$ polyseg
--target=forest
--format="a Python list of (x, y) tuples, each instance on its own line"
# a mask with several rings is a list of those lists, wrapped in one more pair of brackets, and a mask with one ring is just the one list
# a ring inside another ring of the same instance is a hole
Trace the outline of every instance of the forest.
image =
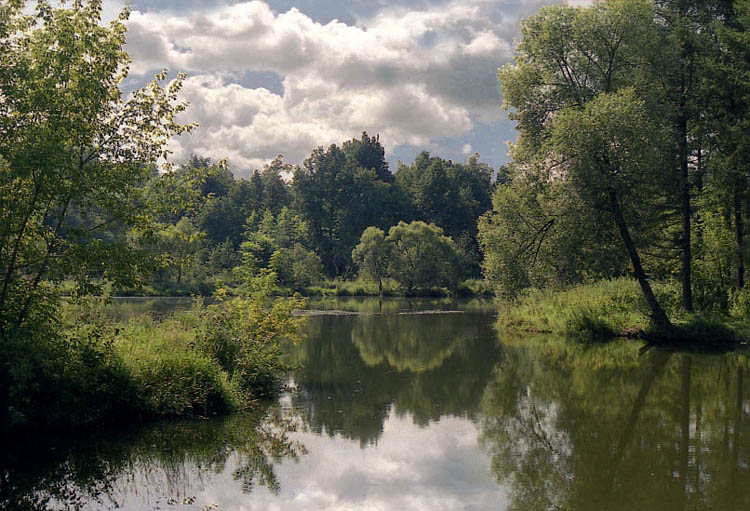
[[(190, 183), (193, 200), (188, 207), (157, 217), (152, 242), (144, 249), (153, 267), (143, 275), (140, 288), (122, 288), (116, 292), (189, 295), (196, 294), (211, 295), (218, 287), (233, 288), (244, 272), (272, 271), (276, 274), (279, 292), (320, 293), (326, 288), (314, 285), (335, 279), (352, 281), (359, 277), (379, 284), (379, 288), (360, 288), (359, 293), (383, 294), (382, 281), (389, 278), (394, 284), (386, 293), (426, 293), (456, 292), (464, 279), (481, 277), (481, 257), (477, 240), (477, 218), (490, 209), (493, 169), (474, 155), (464, 164), (421, 153), (411, 165), (401, 163), (395, 173), (390, 170), (379, 138), (363, 132), (362, 137), (315, 149), (301, 166), (284, 163), (281, 155), (246, 179), (235, 177), (229, 163), (195, 155), (175, 173), (175, 178)], [(113, 243), (134, 246), (140, 238), (127, 229), (112, 228), (103, 234)]]

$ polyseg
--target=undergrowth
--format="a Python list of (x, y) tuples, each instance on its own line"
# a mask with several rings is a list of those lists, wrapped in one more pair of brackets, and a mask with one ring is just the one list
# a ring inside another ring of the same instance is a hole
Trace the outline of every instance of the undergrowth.
[[(626, 278), (618, 278), (580, 286), (562, 291), (550, 291), (530, 290), (513, 302), (499, 302), (499, 326), (504, 329), (531, 332), (559, 334), (585, 342), (594, 342), (606, 340), (634, 331), (649, 331), (651, 327), (648, 306), (636, 281)], [(721, 340), (734, 340), (737, 336), (746, 338), (747, 325), (745, 312), (750, 302), (744, 294), (737, 294), (728, 313), (718, 311), (694, 313), (688, 313), (681, 309), (681, 295), (679, 283), (670, 282), (651, 282), (654, 293), (668, 316), (686, 339), (709, 343)]]
[(284, 340), (296, 340), (300, 318), (292, 315), (293, 310), (304, 305), (299, 298), (270, 298), (263, 292), (234, 298), (220, 297), (214, 305), (205, 305), (198, 300), (192, 310), (179, 312), (163, 317), (147, 314), (125, 321), (114, 321), (105, 314), (105, 299), (79, 298), (67, 300), (52, 310), (59, 315), (37, 323), (11, 340), (6, 348), (11, 364), (10, 429), (81, 429), (103, 424), (131, 423), (153, 418), (215, 415), (250, 406), (256, 401), (274, 395), (284, 371), (279, 345)]

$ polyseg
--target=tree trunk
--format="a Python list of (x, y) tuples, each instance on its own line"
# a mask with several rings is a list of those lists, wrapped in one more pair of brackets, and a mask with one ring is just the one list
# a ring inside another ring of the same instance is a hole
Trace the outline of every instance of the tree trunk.
[(616, 192), (613, 189), (608, 192), (609, 198), (610, 206), (614, 219), (631, 261), (636, 278), (648, 303), (651, 314), (651, 319), (661, 335), (663, 335), (669, 338), (674, 337), (674, 328), (653, 293), (648, 279), (644, 270), (637, 250), (630, 234), (622, 212)]
[(741, 188), (739, 186), (734, 189), (734, 213), (736, 241), (737, 273), (736, 271), (736, 287), (741, 290), (744, 286), (744, 281), (745, 273), (743, 252), (744, 242), (744, 224), (742, 212)]
[[(10, 418), (9, 414), (10, 398), (9, 394), (10, 388), (10, 378), (8, 360), (5, 352), (6, 347), (0, 344), (0, 442), (1, 442), (10, 425)], [(1, 338), (0, 342), (5, 343)]]

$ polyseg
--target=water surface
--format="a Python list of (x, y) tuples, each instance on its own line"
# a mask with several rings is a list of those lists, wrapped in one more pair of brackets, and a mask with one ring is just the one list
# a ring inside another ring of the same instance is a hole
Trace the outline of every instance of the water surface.
[(359, 299), (311, 301), (306, 324), (307, 340), (287, 348), (288, 361), (298, 366), (288, 379), (289, 391), (259, 414), (207, 420), (160, 423), (131, 431), (48, 445), (42, 440), (8, 449), (0, 482), (0, 509), (233, 509), (354, 509), (661, 510), (750, 509), (749, 357), (742, 353), (706, 355), (652, 350), (639, 355), (640, 343), (620, 340), (603, 346), (586, 346), (550, 336), (512, 336), (495, 330), (491, 302)]

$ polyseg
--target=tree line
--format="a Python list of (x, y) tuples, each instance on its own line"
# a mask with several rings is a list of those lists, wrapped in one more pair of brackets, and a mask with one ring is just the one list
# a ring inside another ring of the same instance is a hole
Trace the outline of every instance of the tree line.
[[(285, 163), (281, 155), (245, 179), (235, 177), (227, 162), (213, 163), (208, 157), (194, 156), (176, 175), (193, 175), (198, 171), (204, 176), (192, 185), (196, 201), (188, 208), (160, 216), (156, 240), (151, 246), (155, 260), (160, 261), (148, 278), (154, 284), (168, 288), (190, 283), (210, 289), (218, 280), (232, 281), (238, 272), (273, 270), (283, 286), (300, 289), (324, 278), (370, 277), (374, 274), (351, 257), (355, 248), (370, 236), (369, 232), (407, 229), (425, 251), (408, 264), (389, 257), (381, 262), (392, 271), (377, 274), (379, 278), (390, 276), (410, 290), (438, 285), (452, 287), (464, 277), (479, 276), (481, 259), (477, 238), (477, 219), (490, 208), (493, 169), (474, 155), (465, 163), (458, 163), (422, 152), (411, 165), (401, 163), (395, 173), (390, 171), (380, 138), (363, 133), (360, 137), (324, 148), (316, 148), (301, 166)], [(436, 264), (445, 264), (450, 276), (435, 276)], [(429, 244), (436, 235), (444, 245)]]

